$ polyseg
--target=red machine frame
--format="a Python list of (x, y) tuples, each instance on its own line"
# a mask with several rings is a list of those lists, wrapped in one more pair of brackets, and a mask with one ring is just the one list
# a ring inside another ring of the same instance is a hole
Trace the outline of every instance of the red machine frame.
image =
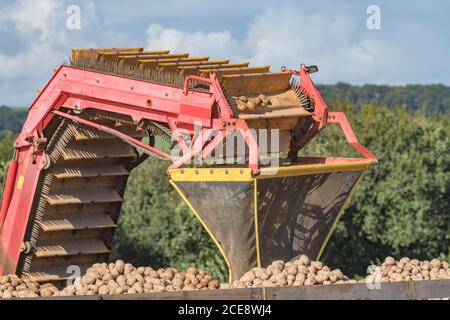
[[(254, 174), (258, 174), (259, 164), (259, 151), (256, 139), (244, 120), (235, 118), (222, 90), (218, 80), (214, 74), (207, 78), (196, 76), (187, 76), (183, 88), (179, 88), (165, 84), (154, 83), (121, 76), (113, 75), (66, 66), (61, 66), (30, 107), (28, 117), (16, 142), (14, 156), (10, 163), (4, 190), (0, 215), (0, 275), (15, 272), (23, 245), (22, 245), (40, 172), (46, 165), (44, 130), (54, 116), (63, 117), (115, 135), (131, 144), (170, 159), (169, 155), (155, 148), (115, 130), (61, 111), (62, 107), (79, 112), (86, 109), (96, 109), (130, 116), (137, 122), (143, 119), (167, 123), (173, 133), (181, 130), (190, 134), (193, 138), (189, 146), (180, 136), (177, 142), (184, 155), (174, 161), (170, 168), (178, 168), (197, 155), (204, 159), (231, 131), (239, 131), (249, 149), (249, 166)], [(307, 67), (302, 66), (299, 71), (286, 70), (300, 77), (301, 84), (314, 103), (313, 125), (298, 144), (299, 148), (313, 138), (328, 122), (340, 124), (348, 141), (368, 160), (375, 162), (376, 158), (358, 142), (349, 123), (343, 113), (329, 113), (326, 105), (310, 78)], [(188, 85), (192, 80), (209, 84), (209, 92), (190, 90)], [(194, 137), (195, 124), (201, 124), (203, 129), (200, 135)], [(338, 161), (352, 161), (359, 160), (347, 158)], [(218, 116), (214, 116), (213, 108), (217, 108)], [(213, 132), (219, 133), (209, 142)], [(334, 158), (326, 158), (327, 163)]]

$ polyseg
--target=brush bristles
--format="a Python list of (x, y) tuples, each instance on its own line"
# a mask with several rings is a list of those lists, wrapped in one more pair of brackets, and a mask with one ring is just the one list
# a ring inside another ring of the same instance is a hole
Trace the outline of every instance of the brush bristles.
[(314, 110), (314, 104), (310, 97), (308, 95), (305, 90), (301, 85), (297, 78), (293, 78), (290, 83), (290, 89), (294, 91), (297, 96), (299, 100), (300, 106), (304, 107), (306, 111), (313, 112)]
[[(80, 57), (75, 61), (71, 61), (69, 65), (79, 68), (105, 73), (123, 76), (142, 80), (152, 82), (171, 85), (176, 87), (183, 88), (186, 75), (181, 73), (164, 71), (154, 69), (146, 68), (137, 64), (129, 64), (119, 63), (113, 60), (105, 60), (92, 57)], [(191, 89), (202, 90), (209, 90), (209, 86), (195, 81), (191, 81), (189, 86)]]

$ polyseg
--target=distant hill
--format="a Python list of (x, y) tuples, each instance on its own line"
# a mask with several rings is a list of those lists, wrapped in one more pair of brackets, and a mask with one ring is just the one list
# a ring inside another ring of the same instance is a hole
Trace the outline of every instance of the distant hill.
[(19, 133), (25, 120), (28, 113), (26, 109), (18, 108), (11, 108), (4, 106), (0, 106), (0, 139), (4, 139), (3, 138), (7, 132)]
[(384, 104), (391, 108), (403, 106), (412, 111), (421, 110), (427, 114), (450, 113), (450, 87), (439, 84), (427, 85), (385, 86), (387, 85), (367, 85), (357, 86), (344, 83), (338, 83), (335, 85), (316, 85), (326, 101), (330, 103), (337, 100), (341, 99), (349, 101), (358, 106), (362, 104), (373, 102)]
[[(390, 86), (382, 85), (367, 85), (357, 86), (344, 83), (338, 83), (335, 85), (316, 85), (332, 109), (332, 101), (341, 100), (346, 100), (351, 102), (357, 106), (371, 102), (384, 104), (391, 108), (403, 106), (412, 111), (421, 110), (428, 114), (434, 114), (441, 113), (450, 114), (450, 87), (439, 84), (425, 85)], [(26, 118), (27, 114), (27, 109), (0, 106), (0, 140), (4, 137), (7, 131), (15, 133), (19, 133)]]

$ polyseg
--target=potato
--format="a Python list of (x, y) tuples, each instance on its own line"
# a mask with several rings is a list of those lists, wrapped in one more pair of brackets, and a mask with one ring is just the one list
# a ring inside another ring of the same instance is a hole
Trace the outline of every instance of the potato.
[(402, 263), (404, 265), (410, 262), (410, 259), (408, 257), (404, 257), (400, 259), (399, 262), (400, 263)]
[(184, 291), (196, 290), (194, 289), (196, 288), (192, 285), (190, 284), (185, 286), (181, 289)]
[(96, 280), (97, 279), (93, 277), (88, 274), (89, 275), (86, 275), (82, 277), (81, 278), (81, 284), (83, 285), (87, 285), (95, 283)]
[(316, 270), (320, 270), (324, 267), (323, 266), (322, 262), (318, 261), (313, 261), (312, 263), (311, 261), (311, 266), (314, 266), (318, 269)]
[(144, 292), (148, 293), (146, 292), (151, 292), (153, 289), (153, 284), (151, 283), (144, 283), (143, 287), (144, 291)]
[(127, 294), (136, 294), (136, 292), (133, 288), (129, 288), (127, 291)]
[(286, 274), (291, 275), (296, 275), (298, 272), (298, 268), (295, 266), (288, 266), (290, 267), (286, 267), (285, 270)]
[(419, 266), (420, 265), (420, 261), (417, 259), (411, 259), (410, 263), (414, 266)]
[(203, 288), (204, 287), (202, 283), (199, 282), (199, 283), (195, 285), (195, 289), (199, 290)]
[(10, 280), (10, 284), (14, 287), (18, 286), (20, 283), (20, 278), (16, 277), (15, 277)]
[(339, 269), (335, 269), (331, 271), (333, 272), (332, 273), (336, 275), (337, 276), (339, 280), (343, 280), (344, 279), (344, 275), (342, 271)]
[(394, 273), (391, 277), (390, 279), (395, 282), (402, 281), (403, 281), (403, 279), (402, 275), (398, 273)]
[(176, 273), (174, 278), (177, 279), (179, 279), (184, 280), (186, 275), (186, 273), (184, 272), (178, 272), (180, 273)]
[(403, 268), (404, 271), (411, 271), (413, 267), (413, 265), (409, 262), (405, 264)]
[(105, 272), (107, 273), (104, 273), (101, 279), (106, 282), (107, 282), (114, 279), (113, 275), (109, 272)]
[(314, 274), (316, 274), (318, 271), (317, 267), (313, 264), (312, 264), (308, 267), (309, 273)]
[(116, 278), (116, 282), (120, 285), (122, 286), (126, 284), (126, 276), (122, 275), (120, 275)]
[(153, 270), (151, 272), (150, 270), (149, 276), (153, 278), (160, 278), (160, 275), (157, 271)]
[(126, 275), (130, 274), (134, 269), (133, 265), (129, 263), (127, 263), (124, 265), (124, 269), (123, 273)]
[(174, 278), (172, 281), (172, 285), (177, 288), (182, 288), (183, 284), (183, 280), (182, 280), (178, 278)]
[(135, 293), (143, 293), (144, 291), (142, 284), (138, 282), (137, 282), (133, 284), (132, 289), (133, 289), (137, 292)]
[(275, 286), (273, 282), (269, 280), (265, 280), (262, 282), (262, 286), (265, 287), (273, 287)]
[(0, 285), (5, 285), (5, 284), (9, 283), (10, 280), (10, 276), (8, 275), (3, 275), (5, 276), (0, 277)]
[(245, 282), (251, 282), (256, 278), (255, 274), (253, 270), (251, 270), (249, 271), (241, 277), (240, 281)]
[(389, 256), (385, 258), (384, 265), (386, 266), (390, 266), (395, 265), (396, 262), (394, 258)]
[(54, 292), (51, 288), (47, 287), (48, 288), (41, 289), (40, 292), (40, 296), (43, 297), (49, 297), (53, 296)]
[(430, 265), (432, 268), (436, 268), (439, 269), (441, 266), (441, 261), (437, 259), (433, 259), (430, 261)]
[(194, 286), (198, 284), (199, 282), (199, 280), (195, 277), (193, 277), (190, 282), (190, 284), (192, 284)]
[(288, 282), (286, 278), (283, 278), (279, 280), (275, 283), (275, 286), (285, 286), (289, 283)]
[(299, 262), (306, 266), (310, 266), (309, 265), (311, 262), (311, 260), (305, 255), (301, 255), (298, 259)]
[(275, 277), (274, 279), (275, 281), (273, 282), (278, 282), (282, 281), (287, 280), (287, 278), (286, 274), (282, 273), (280, 273), (274, 276)]
[(317, 283), (315, 278), (307, 278), (304, 283), (304, 285), (313, 285)]
[(137, 282), (141, 283), (142, 285), (145, 281), (143, 275), (139, 273), (138, 272), (135, 276)]
[(96, 269), (92, 271), (90, 271), (90, 272), (85, 275), (87, 275), (95, 279), (96, 280), (102, 277), (102, 275), (98, 270), (100, 269)]
[(107, 285), (103, 285), (99, 287), (98, 290), (98, 294), (102, 295), (106, 295), (110, 293), (110, 290), (108, 286)]
[(143, 267), (138, 267), (136, 270), (137, 273), (141, 275), (144, 275), (145, 269), (147, 268)]
[(402, 277), (405, 277), (410, 275), (410, 272), (408, 271), (404, 271), (406, 270), (403, 271), (400, 273)]
[(335, 273), (331, 272), (328, 275), (329, 280), (333, 283), (336, 283), (339, 279), (337, 275)]
[(279, 271), (283, 270), (284, 266), (284, 264), (285, 264), (283, 260), (277, 260), (273, 262), (272, 263), (273, 268), (274, 266), (274, 270), (281, 270)]
[(16, 291), (20, 291), (25, 290), (27, 289), (27, 285), (24, 283), (20, 283), (22, 284), (17, 285), (15, 288)]
[(208, 289), (219, 289), (220, 284), (219, 281), (215, 280), (211, 280), (208, 284)]
[(322, 284), (323, 282), (328, 280), (329, 279), (327, 274), (323, 272), (319, 272), (315, 278), (317, 283)]
[(251, 100), (252, 101), (248, 101), (246, 105), (249, 111), (252, 112), (256, 110), (257, 104), (256, 105), (255, 101)]
[(97, 279), (95, 283), (95, 287), (99, 288), (101, 286), (105, 284), (105, 282), (103, 280)]
[(126, 284), (131, 287), (136, 281), (136, 277), (130, 274), (128, 276), (127, 274), (126, 280)]
[(158, 292), (162, 292), (166, 291), (166, 287), (163, 285), (156, 285), (155, 287), (154, 285), (154, 290)]
[(189, 267), (186, 271), (186, 273), (190, 273), (196, 275), (200, 272), (194, 267)]
[(291, 275), (291, 274), (287, 276), (287, 284), (288, 286), (292, 285), (296, 278), (296, 276), (295, 275)]
[(247, 108), (247, 104), (243, 102), (239, 101), (238, 101), (236, 105), (238, 110), (241, 111), (241, 112), (246, 110)]
[(257, 97), (253, 100), (257, 106), (262, 105), (260, 104), (264, 101), (263, 100), (262, 98), (258, 96), (259, 97)]
[(195, 277), (200, 281), (203, 279), (203, 275), (199, 273), (199, 275), (198, 273)]
[(86, 295), (87, 291), (88, 293), (88, 289), (87, 287), (83, 287), (81, 288), (76, 291), (76, 295)]
[(90, 291), (91, 291), (95, 293), (98, 293), (98, 287), (95, 285), (88, 285), (89, 292)]
[(309, 272), (309, 268), (305, 265), (298, 265), (298, 273), (304, 273), (302, 274), (307, 275)]
[(259, 278), (255, 278), (253, 281), (253, 285), (254, 287), (258, 287), (262, 285), (262, 282), (265, 281)]

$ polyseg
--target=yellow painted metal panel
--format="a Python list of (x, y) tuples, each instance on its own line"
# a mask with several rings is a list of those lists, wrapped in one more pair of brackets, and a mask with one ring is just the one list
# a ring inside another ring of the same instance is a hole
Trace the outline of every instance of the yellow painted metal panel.
[(291, 77), (291, 73), (285, 72), (279, 72), (275, 73), (244, 74), (234, 75), (223, 75), (222, 78), (224, 81), (226, 88), (231, 95), (248, 95), (264, 93), (265, 94), (277, 94), (287, 90), (289, 87), (289, 81)]
[(260, 174), (255, 178), (260, 179), (268, 179), (282, 177), (295, 176), (313, 174), (331, 172), (344, 171), (363, 170), (367, 170), (371, 164), (370, 161), (364, 160), (356, 162), (334, 163), (315, 164), (301, 165), (297, 165), (281, 167), (260, 168)]
[(172, 169), (168, 171), (173, 181), (223, 181), (252, 181), (253, 179), (251, 169), (247, 168), (185, 168), (181, 169)]

